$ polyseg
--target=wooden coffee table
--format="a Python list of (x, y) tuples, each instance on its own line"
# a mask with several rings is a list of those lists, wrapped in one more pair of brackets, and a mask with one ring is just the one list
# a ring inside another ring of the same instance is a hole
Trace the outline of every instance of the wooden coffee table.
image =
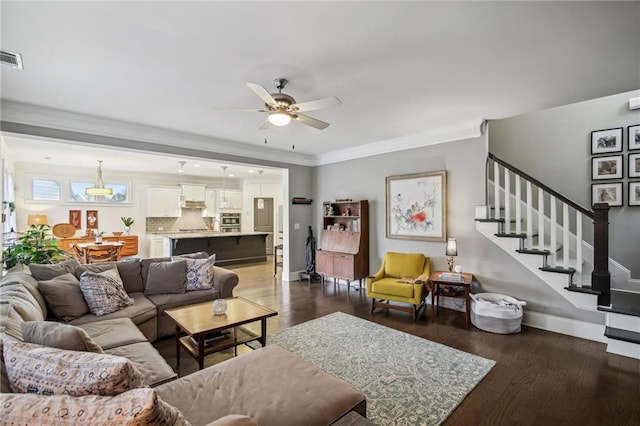
[[(212, 302), (207, 302), (166, 310), (166, 314), (174, 320), (176, 327), (176, 349), (177, 365), (180, 366), (180, 349), (183, 348), (198, 361), (199, 369), (203, 368), (205, 356), (217, 352), (230, 348), (234, 348), (234, 356), (237, 355), (237, 346), (248, 342), (258, 340), (264, 347), (266, 343), (266, 322), (267, 318), (277, 315), (278, 313), (241, 297), (225, 298), (228, 306), (226, 313), (222, 315), (213, 315)], [(261, 334), (258, 335), (240, 326), (261, 320)]]

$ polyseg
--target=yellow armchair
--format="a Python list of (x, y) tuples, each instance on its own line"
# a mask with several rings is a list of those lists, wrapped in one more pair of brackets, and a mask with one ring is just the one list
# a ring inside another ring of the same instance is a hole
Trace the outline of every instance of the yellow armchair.
[[(413, 314), (414, 322), (421, 310), (425, 306), (425, 299), (428, 292), (426, 288), (430, 274), (430, 259), (421, 253), (403, 253), (387, 252), (381, 267), (374, 275), (366, 278), (366, 284), (367, 296), (372, 299), (371, 313), (377, 308), (402, 310)], [(410, 304), (410, 306), (391, 304), (392, 301)]]

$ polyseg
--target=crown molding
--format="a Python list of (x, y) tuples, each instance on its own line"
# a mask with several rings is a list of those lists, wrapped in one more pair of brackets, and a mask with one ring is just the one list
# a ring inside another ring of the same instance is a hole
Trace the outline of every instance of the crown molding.
[(450, 142), (480, 137), (483, 131), (484, 119), (477, 119), (468, 122), (412, 134), (393, 139), (366, 144), (351, 148), (333, 151), (314, 156), (314, 166), (329, 164), (393, 152)]
[(1, 106), (2, 116), (2, 121), (72, 132), (82, 133), (115, 138), (134, 140), (144, 142), (205, 151), (234, 156), (307, 166), (313, 166), (313, 157), (309, 155), (278, 150), (189, 133), (143, 125), (129, 122), (108, 119), (96, 116), (49, 108), (35, 105), (2, 100)]

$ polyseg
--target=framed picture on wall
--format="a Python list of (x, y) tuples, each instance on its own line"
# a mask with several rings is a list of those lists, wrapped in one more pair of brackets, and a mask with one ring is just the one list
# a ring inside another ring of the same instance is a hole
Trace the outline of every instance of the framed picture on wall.
[(386, 177), (386, 238), (434, 241), (446, 241), (447, 231), (447, 192), (446, 171), (430, 172)]
[(86, 228), (94, 230), (98, 229), (98, 211), (96, 210), (87, 210), (86, 213)]
[(640, 182), (629, 182), (628, 185), (628, 205), (631, 206), (640, 206)]
[(640, 153), (635, 153), (637, 154), (629, 154), (628, 157), (628, 176), (629, 178), (633, 178), (640, 177)]
[(69, 223), (74, 226), (75, 229), (81, 229), (82, 225), (82, 221), (81, 210), (69, 210)]
[(616, 156), (594, 157), (592, 159), (592, 180), (619, 179), (623, 177), (623, 155), (614, 155)]
[(628, 126), (628, 150), (640, 150), (640, 123), (639, 125)]
[(621, 152), (623, 147), (623, 143), (622, 139), (623, 135), (623, 127), (615, 128), (602, 130), (592, 131), (591, 136), (591, 154), (600, 154), (616, 152)]
[(611, 206), (623, 206), (623, 184), (619, 181), (618, 183), (614, 183), (592, 184), (592, 204), (599, 203), (607, 203)]

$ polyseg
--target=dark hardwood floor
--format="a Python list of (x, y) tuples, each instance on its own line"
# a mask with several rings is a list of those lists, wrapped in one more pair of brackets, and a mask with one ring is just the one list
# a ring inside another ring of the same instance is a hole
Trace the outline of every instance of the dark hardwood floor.
[[(240, 275), (240, 283), (233, 293), (279, 311), (278, 316), (268, 319), (268, 333), (334, 312), (340, 311), (496, 361), (496, 366), (467, 397), (447, 420), (446, 425), (640, 425), (640, 361), (606, 353), (604, 344), (580, 339), (523, 326), (522, 333), (511, 335), (500, 335), (488, 333), (475, 328), (465, 329), (465, 314), (442, 308), (436, 322), (431, 322), (430, 313), (413, 322), (410, 314), (398, 311), (370, 313), (370, 301), (362, 291), (347, 290), (344, 284), (336, 286), (328, 282), (323, 286), (317, 282), (308, 285), (306, 281), (287, 283), (273, 277), (273, 264), (269, 263), (232, 268)], [(175, 348), (173, 339), (162, 339), (155, 344), (175, 369)], [(197, 365), (184, 353), (179, 375), (188, 374), (196, 370)], [(232, 356), (228, 353), (208, 357), (207, 366)]]

